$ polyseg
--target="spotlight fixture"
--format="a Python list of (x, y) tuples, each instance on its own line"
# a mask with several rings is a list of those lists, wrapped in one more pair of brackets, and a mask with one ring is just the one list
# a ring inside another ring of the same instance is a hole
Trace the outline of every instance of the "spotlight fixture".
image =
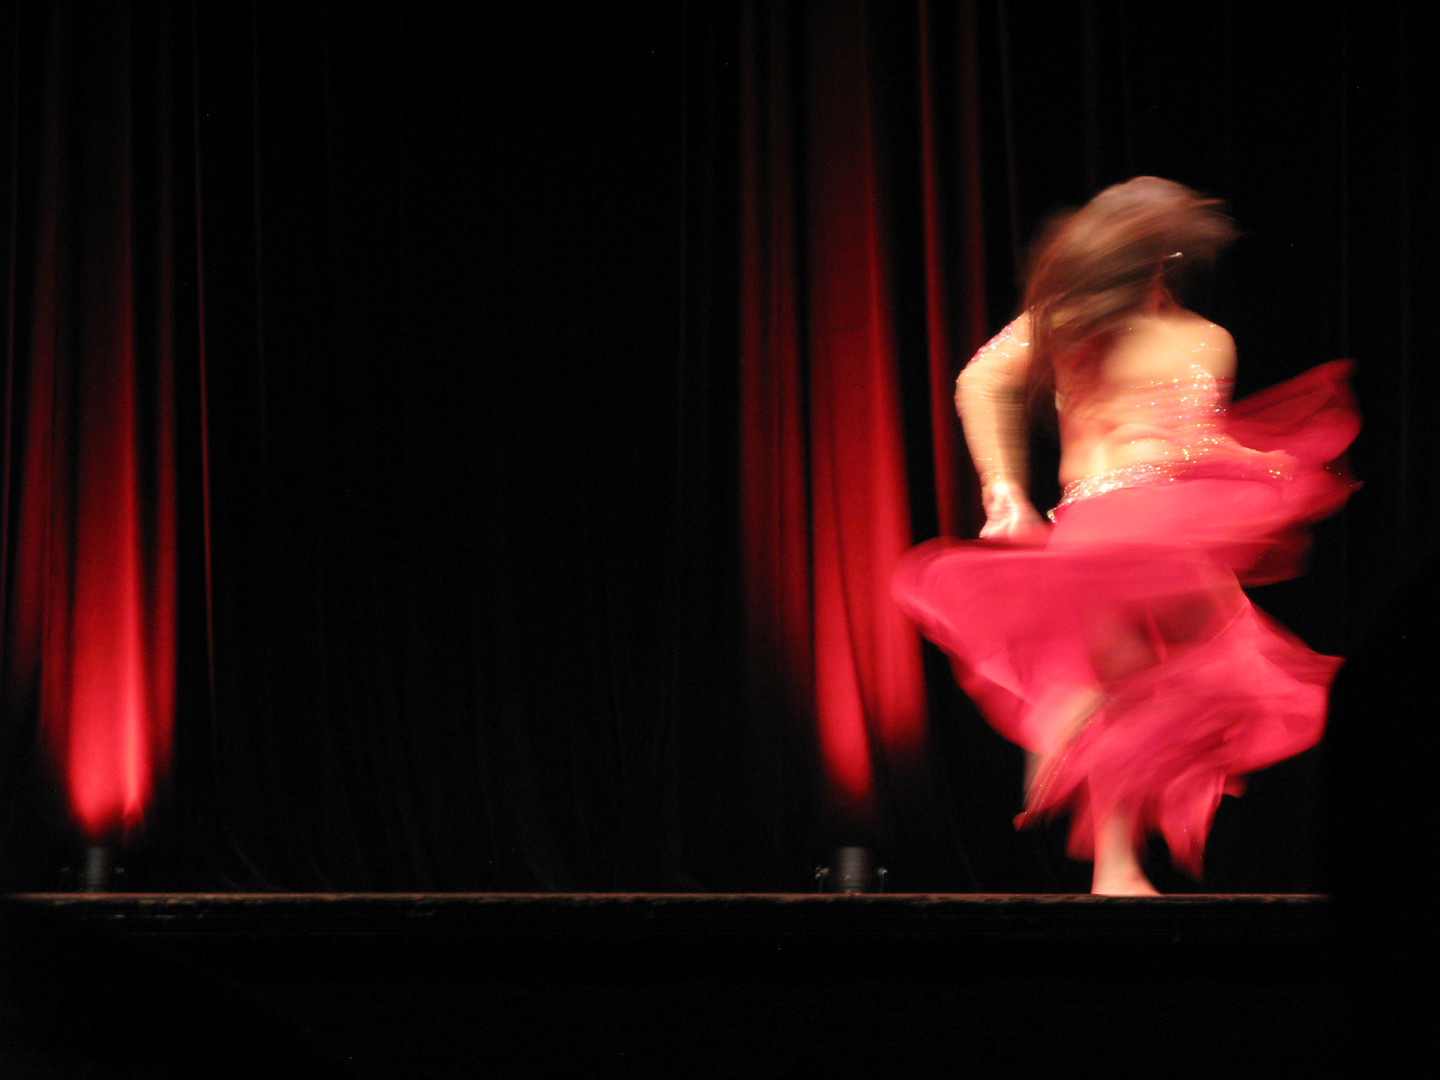
[(888, 872), (884, 867), (875, 867), (873, 854), (868, 848), (857, 846), (840, 846), (832, 852), (829, 866), (818, 866), (815, 871), (816, 891), (855, 894), (884, 891)]

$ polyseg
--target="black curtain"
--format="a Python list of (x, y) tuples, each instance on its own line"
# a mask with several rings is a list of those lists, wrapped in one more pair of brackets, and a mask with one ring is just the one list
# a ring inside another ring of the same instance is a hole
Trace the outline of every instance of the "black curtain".
[[(443, 5), (16, 3), (3, 24), (8, 341), (7, 471), (24, 439), (26, 381), (48, 142), (85, 161), (84, 184), (104, 187), (113, 175), (83, 110), (55, 132), (53, 98), (96, 89), (93, 57), (126, 52), (138, 179), (165, 174), (176, 194), (154, 213), (180, 260), (169, 295), (177, 344), (177, 688), (172, 765), (158, 797), (121, 851), (129, 888), (310, 890), (806, 889), (826, 835), (815, 734), (757, 704), (746, 683), (739, 499), (739, 316), (742, 12), (730, 4), (639, 2), (497, 16)], [(863, 41), (893, 222), (913, 220), (920, 26), (932, 64), (975, 64), (974, 100), (939, 102), (975, 125), (982, 234), (956, 255), (983, 264), (991, 326), (1007, 317), (1020, 247), (1046, 213), (1138, 172), (1165, 175), (1228, 198), (1247, 235), (1221, 269), (1205, 309), (1236, 333), (1243, 393), (1336, 355), (1354, 356), (1366, 427), (1351, 464), (1366, 484), (1345, 516), (1319, 531), (1311, 576), (1258, 598), (1321, 650), (1344, 652), (1436, 534), (1435, 451), (1418, 436), (1436, 385), (1433, 264), (1436, 98), (1423, 37), (1404, 9), (1347, 7), (1275, 28), (1259, 6), (1219, 2), (1201, 19), (1142, 4), (927, 4), (865, 2)], [(931, 656), (929, 769), (888, 799), (882, 856), (906, 890), (1073, 888), (1055, 839), (1011, 834), (1019, 759), (984, 729)], [(1218, 823), (1210, 887), (1313, 888), (1315, 765), (1303, 760), (1262, 779)], [(11, 686), (0, 733), (5, 887), (50, 888), (79, 849), (38, 736), (38, 704)], [(755, 94), (804, 85), (805, 41), (827, 4), (760, 5), (796, 45)], [(908, 440), (934, 446), (924, 355), (900, 355)], [(887, 235), (896, 282), (919, 281), (924, 235), (901, 227)], [(12, 484), (5, 504), (7, 606), (15, 593), (20, 523)], [(922, 483), (913, 494), (917, 539), (937, 513)], [(71, 222), (75, 236), (103, 234), (111, 223), (96, 215)], [(901, 342), (924, 337), (908, 316), (899, 304)], [(142, 274), (137, 307), (160, 302)]]
[(713, 123), (715, 63), (681, 7), (572, 11), (559, 23), (398, 4), (358, 18), (345, 6), (258, 7), (217, 19), (200, 6), (197, 52), (224, 58), (225, 70), (197, 74), (205, 205), (228, 235), (206, 232), (207, 294), (234, 298), (228, 320), (209, 318), (216, 702), (208, 733), (190, 746), (214, 777), (203, 789), (176, 778), (175, 799), (197, 799), (192, 848), (223, 881), (238, 887), (369, 889), (684, 888), (691, 882), (680, 840), (702, 802), (678, 794), (725, 787), (703, 747), (736, 710), (727, 680), (734, 532), (728, 495), (726, 393), (703, 321), (718, 298), (692, 284), (710, 254), (711, 223), (731, 215), (706, 180)]

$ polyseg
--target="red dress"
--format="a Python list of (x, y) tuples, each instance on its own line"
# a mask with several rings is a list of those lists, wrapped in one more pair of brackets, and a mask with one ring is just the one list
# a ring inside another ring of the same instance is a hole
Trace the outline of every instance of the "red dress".
[(1315, 653), (1252, 605), (1241, 588), (1298, 574), (1309, 524), (1337, 510), (1355, 486), (1336, 464), (1359, 429), (1344, 363), (1336, 361), (1239, 403), (1226, 416), (1221, 386), (1176, 380), (1178, 455), (1087, 478), (1068, 487), (1048, 535), (1040, 544), (934, 541), (907, 554), (896, 577), (896, 597), (925, 634), (950, 653), (960, 683), (998, 732), (1039, 756), (1020, 823), (1062, 812), (1071, 813), (1070, 852), (1078, 858), (1093, 858), (1093, 822), (1118, 809), (1133, 814), (1138, 829), (1163, 835), (1177, 865), (1198, 877), (1206, 838), (1222, 793), (1239, 793), (1244, 776), (1314, 746), (1322, 734), (1329, 685), (1340, 660)]

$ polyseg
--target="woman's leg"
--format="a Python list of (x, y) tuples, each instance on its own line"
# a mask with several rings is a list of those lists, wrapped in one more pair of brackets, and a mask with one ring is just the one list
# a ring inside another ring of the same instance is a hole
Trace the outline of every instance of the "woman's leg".
[[(1166, 663), (1216, 633), (1223, 622), (1224, 611), (1205, 577), (1208, 565), (1194, 571), (1195, 581), (1167, 602), (1155, 601), (1131, 610), (1107, 612), (1102, 606), (1091, 618), (1089, 643), (1091, 662), (1101, 684), (1117, 691), (1126, 682)], [(1145, 838), (1131, 809), (1140, 796), (1133, 778), (1119, 771), (1119, 762), (1107, 762), (1089, 774), (1090, 793), (1104, 808), (1094, 814), (1094, 868), (1091, 891), (1097, 895), (1160, 896), (1143, 871), (1141, 859)], [(1177, 571), (1176, 582), (1186, 581)]]

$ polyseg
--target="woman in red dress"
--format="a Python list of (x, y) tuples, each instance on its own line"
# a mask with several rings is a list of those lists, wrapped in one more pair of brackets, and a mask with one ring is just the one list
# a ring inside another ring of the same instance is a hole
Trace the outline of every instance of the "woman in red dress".
[[(1093, 892), (1108, 895), (1154, 895), (1139, 858), (1147, 834), (1162, 834), (1176, 864), (1198, 878), (1205, 840), (1222, 793), (1239, 793), (1245, 775), (1313, 746), (1322, 734), (1328, 687), (1339, 660), (1315, 654), (1252, 605), (1240, 588), (1297, 574), (1308, 524), (1337, 510), (1353, 486), (1335, 463), (1359, 429), (1342, 362), (1326, 365), (1230, 408), (1236, 349), (1228, 332), (1178, 303), (1181, 281), (1234, 238), (1234, 226), (1218, 204), (1168, 180), (1143, 177), (1112, 187), (1052, 224), (1037, 248), (1021, 315), (979, 351), (958, 377), (956, 403), (981, 484), (986, 521), (978, 542), (931, 542), (908, 555), (897, 578), (896, 595), (925, 633), (951, 654), (961, 683), (996, 729), (1031, 752), (1026, 807), (1018, 822), (1069, 812), (1071, 855), (1094, 862)], [(1046, 525), (1026, 495), (1026, 402), (1053, 393), (1059, 424), (1063, 497)]]

